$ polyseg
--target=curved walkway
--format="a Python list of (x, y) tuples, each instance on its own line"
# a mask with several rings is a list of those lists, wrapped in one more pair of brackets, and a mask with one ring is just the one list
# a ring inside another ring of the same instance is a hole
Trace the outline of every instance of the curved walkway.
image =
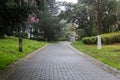
[(50, 45), (44, 49), (35, 54), (34, 56), (22, 64), (14, 73), (9, 76), (7, 80), (120, 80), (120, 79), (119, 79), (98, 67), (81, 56), (73, 50), (68, 47), (68, 44), (70, 43), (64, 42), (60, 43), (58, 43)]

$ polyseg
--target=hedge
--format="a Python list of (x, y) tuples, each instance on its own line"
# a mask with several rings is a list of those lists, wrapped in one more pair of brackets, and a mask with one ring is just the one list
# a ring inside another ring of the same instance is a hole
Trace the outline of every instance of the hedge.
[(25, 32), (21, 32), (20, 34), (22, 38), (28, 38), (28, 34)]
[[(102, 42), (103, 44), (107, 44), (120, 43), (120, 32), (115, 32), (113, 33), (104, 34), (100, 35), (102, 36)], [(86, 44), (97, 44), (97, 36), (92, 36), (94, 37), (86, 37), (82, 39), (82, 42)]]

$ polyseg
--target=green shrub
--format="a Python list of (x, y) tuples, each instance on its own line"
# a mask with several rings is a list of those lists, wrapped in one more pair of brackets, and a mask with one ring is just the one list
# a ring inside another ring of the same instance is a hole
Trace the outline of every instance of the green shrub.
[(44, 37), (42, 36), (37, 36), (31, 39), (39, 41), (44, 41)]
[(28, 34), (25, 32), (21, 32), (20, 34), (22, 38), (28, 38)]
[[(120, 32), (113, 32), (115, 33), (102, 34), (102, 42), (103, 44), (107, 44), (120, 43)], [(86, 44), (97, 44), (97, 36), (93, 36), (95, 37), (86, 37), (82, 39), (82, 42)]]
[(86, 37), (82, 39), (82, 42), (86, 44), (96, 44), (97, 40), (97, 37), (91, 37), (93, 38), (89, 37)]
[(102, 38), (102, 43), (104, 44), (108, 44), (108, 40), (107, 37), (103, 37), (105, 38)]

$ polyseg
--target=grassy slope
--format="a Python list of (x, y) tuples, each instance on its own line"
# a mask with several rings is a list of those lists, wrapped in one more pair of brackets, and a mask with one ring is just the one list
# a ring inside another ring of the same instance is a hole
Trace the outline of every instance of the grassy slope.
[(4, 69), (7, 65), (20, 58), (33, 51), (45, 45), (47, 43), (41, 42), (39, 42), (31, 40), (24, 39), (23, 42), (24, 51), (21, 53), (18, 51), (18, 39), (16, 38), (12, 38), (10, 39), (0, 39), (0, 69)]
[(97, 45), (86, 45), (81, 42), (76, 42), (72, 43), (73, 46), (79, 50), (97, 59), (100, 61), (104, 62), (104, 63), (109, 65), (119, 70), (120, 70), (120, 45), (116, 44), (118, 45), (103, 45), (103, 49), (102, 50), (98, 50), (97, 47)]

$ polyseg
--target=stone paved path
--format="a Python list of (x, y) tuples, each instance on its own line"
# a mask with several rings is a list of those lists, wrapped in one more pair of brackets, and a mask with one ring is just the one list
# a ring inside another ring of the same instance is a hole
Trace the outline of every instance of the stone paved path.
[(120, 80), (112, 75), (104, 71), (100, 68), (88, 61), (77, 53), (68, 47), (68, 43), (66, 42), (62, 42), (64, 43), (59, 43), (50, 45), (41, 51), (40, 51), (27, 61), (22, 64), (14, 73), (9, 76), (7, 80)]

